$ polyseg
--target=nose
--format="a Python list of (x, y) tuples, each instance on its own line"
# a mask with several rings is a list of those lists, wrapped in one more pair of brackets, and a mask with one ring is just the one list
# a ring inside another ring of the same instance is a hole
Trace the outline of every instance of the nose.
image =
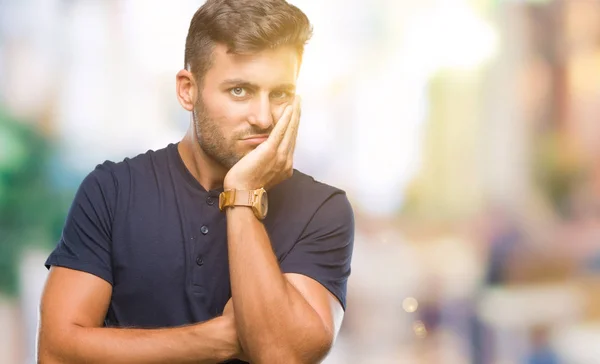
[(273, 125), (273, 121), (272, 106), (270, 100), (268, 96), (262, 96), (254, 99), (251, 112), (249, 119), (249, 123), (256, 126), (261, 129), (270, 129)]

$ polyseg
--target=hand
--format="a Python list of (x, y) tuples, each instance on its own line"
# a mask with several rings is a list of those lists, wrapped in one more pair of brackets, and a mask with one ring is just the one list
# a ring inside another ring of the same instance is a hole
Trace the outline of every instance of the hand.
[[(226, 304), (223, 313), (223, 317), (231, 320), (235, 329), (235, 320), (232, 300), (231, 297)], [(242, 360), (243, 361), (249, 361), (249, 359), (244, 353), (240, 343), (239, 338), (236, 331), (235, 337), (236, 343), (235, 353), (233, 358)]]
[(254, 190), (262, 187), (268, 189), (288, 178), (293, 174), (293, 155), (297, 137), (300, 115), (300, 97), (296, 96), (293, 105), (288, 105), (266, 141), (261, 144), (245, 156), (232, 167), (224, 178), (224, 189)]

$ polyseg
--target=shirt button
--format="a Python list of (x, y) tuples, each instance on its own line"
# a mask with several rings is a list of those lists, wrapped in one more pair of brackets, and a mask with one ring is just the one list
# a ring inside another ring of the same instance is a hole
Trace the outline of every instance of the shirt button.
[(214, 205), (215, 201), (215, 200), (212, 196), (208, 196), (206, 200), (207, 204), (211, 206)]
[(204, 235), (208, 234), (208, 227), (203, 225), (200, 229), (201, 233)]
[(202, 257), (200, 256), (198, 256), (196, 260), (196, 264), (199, 266), (202, 266), (204, 262), (203, 261)]

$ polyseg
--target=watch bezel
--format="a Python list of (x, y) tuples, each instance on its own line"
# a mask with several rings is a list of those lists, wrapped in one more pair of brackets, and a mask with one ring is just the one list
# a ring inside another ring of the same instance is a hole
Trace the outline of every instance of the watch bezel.
[[(266, 191), (263, 187), (259, 189), (253, 191), (254, 196), (253, 201), (252, 208), (255, 215), (258, 219), (263, 220), (266, 216), (268, 212), (268, 196)], [(266, 206), (263, 212), (262, 203), (264, 199), (267, 199), (267, 204), (264, 205)]]

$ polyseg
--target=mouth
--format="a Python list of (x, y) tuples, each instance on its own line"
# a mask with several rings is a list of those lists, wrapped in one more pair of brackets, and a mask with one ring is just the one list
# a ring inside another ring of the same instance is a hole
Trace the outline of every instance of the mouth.
[(242, 139), (245, 142), (253, 144), (259, 144), (267, 140), (268, 139), (268, 135), (255, 135)]

